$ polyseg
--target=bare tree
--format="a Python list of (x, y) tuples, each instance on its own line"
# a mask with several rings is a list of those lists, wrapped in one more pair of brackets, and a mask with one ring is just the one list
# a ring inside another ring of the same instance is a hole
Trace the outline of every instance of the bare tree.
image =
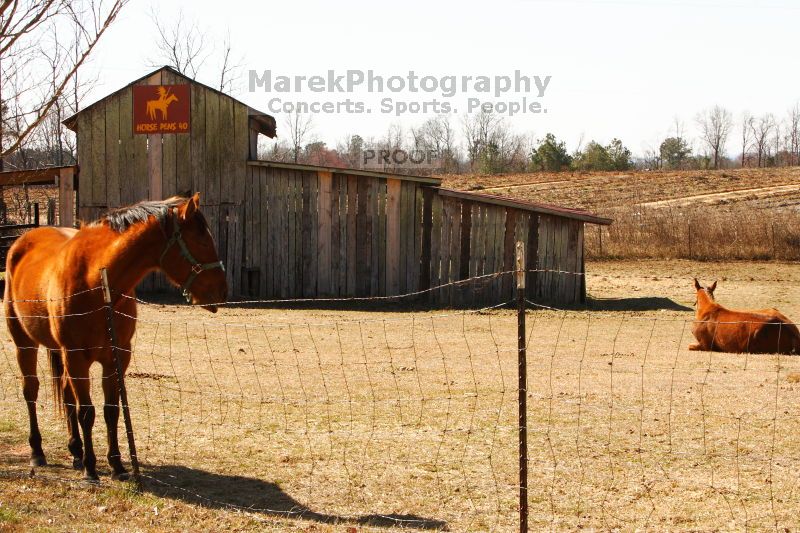
[(699, 114), (697, 118), (697, 121), (701, 131), (701, 138), (708, 148), (713, 159), (714, 168), (719, 170), (720, 164), (720, 158), (724, 151), (727, 140), (732, 124), (732, 115), (729, 111), (717, 105)]
[(169, 26), (162, 22), (162, 18), (157, 11), (151, 10), (150, 17), (155, 26), (158, 36), (155, 44), (158, 51), (158, 56), (155, 61), (150, 61), (155, 66), (165, 63), (182, 74), (193, 78), (197, 77), (203, 65), (210, 55), (205, 39), (206, 32), (201, 29), (195, 19), (187, 21), (182, 8)]
[(210, 71), (213, 75), (205, 76), (221, 92), (232, 92), (234, 81), (240, 77), (242, 58), (234, 54), (230, 30), (223, 39), (221, 50), (209, 45), (206, 38), (210, 33), (209, 28), (201, 28), (196, 19), (188, 19), (181, 8), (176, 17), (172, 18), (170, 26), (164, 23), (156, 10), (151, 11), (150, 17), (156, 28), (158, 36), (156, 43), (157, 56), (149, 61), (154, 66), (168, 65), (188, 77), (198, 79)]
[(462, 122), (470, 168), (473, 169), (481, 154), (487, 149), (489, 142), (503, 118), (491, 112), (482, 110), (474, 115), (465, 115)]
[(285, 122), (289, 133), (289, 142), (293, 160), (296, 163), (298, 163), (301, 151), (304, 144), (308, 141), (313, 130), (313, 124), (312, 115), (303, 114), (296, 111), (287, 114)]
[(752, 137), (752, 132), (754, 117), (747, 111), (742, 113), (741, 146), (741, 168), (746, 166), (747, 155), (751, 147)]
[(402, 173), (403, 169), (397, 161), (397, 155), (406, 148), (406, 136), (401, 124), (392, 122), (389, 126), (384, 136), (377, 140), (371, 139), (367, 144), (368, 149), (372, 149), (377, 155), (377, 164), (380, 164), (383, 171)]
[(258, 159), (282, 162), (291, 162), (293, 159), (292, 151), (288, 144), (285, 140), (279, 140), (266, 144), (268, 139), (264, 136), (259, 136)]
[(794, 107), (789, 110), (787, 125), (788, 130), (787, 135), (787, 142), (789, 153), (789, 165), (792, 166), (800, 164), (800, 103), (796, 103)]
[[(116, 0), (109, 2), (98, 0), (47, 0), (23, 2), (16, 0), (1, 0), (0, 5), (0, 108), (3, 112), (0, 135), (0, 169), (2, 169), (2, 158), (18, 150), (42, 123), (76, 77), (80, 68), (129, 0)], [(48, 61), (53, 59), (53, 47), (66, 46), (62, 43), (55, 43), (44, 37), (52, 26), (67, 21), (77, 29), (75, 39), (65, 47), (72, 52), (62, 54), (55, 73), (48, 66)]]
[(352, 135), (348, 135), (342, 140), (337, 143), (337, 147), (336, 149), (340, 158), (344, 161), (348, 168), (361, 168), (363, 161), (365, 143), (363, 138), (359, 135), (356, 134)]
[(412, 128), (411, 132), (414, 142), (415, 149), (424, 150), (434, 153), (439, 162), (439, 170), (445, 172), (453, 172), (457, 170), (457, 157), (455, 147), (455, 131), (446, 115), (438, 115), (427, 120), (419, 128)]
[(770, 112), (752, 121), (753, 145), (756, 150), (757, 160), (757, 165), (760, 169), (763, 163), (766, 167), (766, 157), (768, 154), (769, 135), (774, 127), (774, 117)]
[(680, 141), (685, 140), (685, 124), (677, 114), (673, 118), (673, 125), (675, 132), (674, 137)]
[(240, 77), (243, 60), (242, 56), (234, 56), (230, 31), (229, 29), (223, 41), (223, 47), (221, 53), (221, 64), (219, 70), (219, 82), (218, 87), (220, 91), (229, 93), (234, 92), (234, 81)]
[(662, 143), (657, 140), (655, 142), (655, 146), (648, 144), (644, 147), (642, 160), (642, 164), (646, 170), (657, 170), (662, 168), (662, 161), (660, 147)]
[[(96, 83), (98, 79), (96, 75), (94, 77), (74, 76), (69, 85), (56, 100), (48, 115), (43, 122), (38, 132), (36, 144), (48, 157), (46, 163), (59, 165), (72, 164), (76, 159), (76, 141), (75, 134), (63, 126), (63, 120), (78, 112), (80, 104), (85, 96)], [(58, 80), (59, 68), (65, 57), (76, 52), (63, 44), (59, 36), (60, 29), (54, 25), (51, 29), (52, 49), (42, 51), (51, 75), (48, 90), (55, 91)], [(79, 28), (74, 26), (73, 32), (76, 36)]]
[(773, 162), (774, 166), (781, 166), (781, 143), (782, 139), (781, 134), (781, 123), (777, 120), (775, 120), (774, 127), (774, 131), (772, 139), (772, 144), (774, 148), (774, 153)]

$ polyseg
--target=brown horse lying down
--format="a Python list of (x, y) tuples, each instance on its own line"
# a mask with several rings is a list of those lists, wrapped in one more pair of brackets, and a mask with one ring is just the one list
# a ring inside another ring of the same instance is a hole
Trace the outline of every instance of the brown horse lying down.
[(800, 331), (788, 318), (776, 309), (767, 309), (740, 311), (727, 309), (716, 303), (713, 294), (716, 287), (716, 281), (707, 288), (702, 287), (695, 277), (694, 283), (697, 294), (696, 307), (696, 321), (692, 332), (698, 342), (690, 345), (689, 350), (696, 350), (741, 353), (770, 353), (793, 354), (800, 353)]

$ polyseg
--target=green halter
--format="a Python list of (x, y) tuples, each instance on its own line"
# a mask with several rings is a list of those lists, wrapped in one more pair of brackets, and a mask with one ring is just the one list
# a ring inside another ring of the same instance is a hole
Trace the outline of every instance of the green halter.
[[(219, 261), (208, 263), (201, 263), (194, 258), (182, 237), (176, 214), (174, 222), (174, 227), (172, 235), (168, 240), (159, 260), (159, 265), (163, 268), (163, 260), (173, 244), (178, 243), (181, 255), (191, 264), (191, 270), (189, 276), (181, 286), (182, 292), (188, 303), (191, 303), (191, 299), (190, 286), (199, 274), (206, 270), (210, 270), (216, 268), (220, 268), (224, 273), (225, 269), (223, 262)], [(174, 214), (177, 211), (173, 209)]]

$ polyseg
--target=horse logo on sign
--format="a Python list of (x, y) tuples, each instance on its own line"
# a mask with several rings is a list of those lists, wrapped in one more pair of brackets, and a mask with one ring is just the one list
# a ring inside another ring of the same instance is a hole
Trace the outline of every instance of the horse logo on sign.
[(133, 86), (133, 131), (138, 134), (188, 133), (190, 129), (191, 100), (191, 87), (187, 84), (179, 85), (139, 85)]
[(168, 117), (168, 109), (171, 104), (179, 100), (178, 97), (171, 93), (170, 89), (164, 86), (159, 86), (157, 89), (158, 99), (148, 100), (146, 109), (150, 120), (155, 121), (156, 119), (156, 111), (160, 111), (162, 121), (166, 121)]

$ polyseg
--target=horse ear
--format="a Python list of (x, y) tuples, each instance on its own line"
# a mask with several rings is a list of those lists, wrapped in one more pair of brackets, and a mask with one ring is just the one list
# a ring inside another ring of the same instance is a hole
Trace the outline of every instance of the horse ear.
[(191, 219), (199, 208), (200, 196), (198, 192), (189, 199), (179, 210), (179, 215), (181, 220), (185, 221)]
[(708, 291), (711, 293), (713, 293), (717, 285), (717, 281), (716, 280), (708, 287)]
[(698, 281), (697, 278), (694, 278), (694, 285), (696, 290), (700, 290), (702, 287)]

